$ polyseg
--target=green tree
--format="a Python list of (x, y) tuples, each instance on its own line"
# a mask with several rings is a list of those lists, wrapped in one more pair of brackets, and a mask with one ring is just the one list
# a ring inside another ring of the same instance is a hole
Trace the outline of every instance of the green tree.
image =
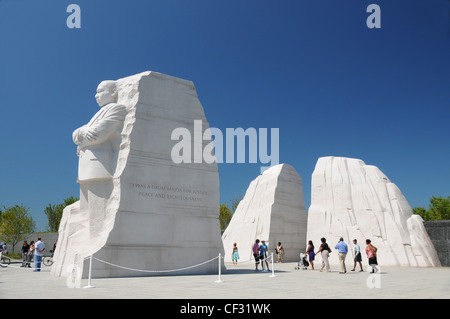
[(220, 214), (219, 216), (221, 231), (224, 231), (227, 227), (230, 222), (232, 217), (236, 210), (242, 198), (243, 197), (239, 196), (231, 200), (231, 209), (226, 203), (222, 203), (220, 206)]
[(54, 232), (58, 231), (59, 226), (62, 216), (62, 209), (60, 209), (61, 205), (53, 205), (49, 203), (47, 207), (45, 208), (44, 213), (46, 214), (48, 221), (47, 230), (50, 232)]
[(450, 195), (446, 198), (442, 197), (443, 196), (437, 197), (433, 196), (430, 200), (429, 210), (433, 216), (434, 216), (439, 220), (446, 220), (450, 219)]
[(22, 204), (20, 206), (18, 205), (12, 206), (8, 208), (4, 207), (0, 219), (0, 239), (11, 245), (13, 249), (12, 253), (14, 253), (14, 246), (25, 238), (27, 234), (33, 233), (35, 229), (35, 223), (32, 218), (29, 214), (29, 209)]
[(48, 220), (47, 230), (51, 232), (57, 232), (62, 218), (64, 208), (69, 205), (73, 204), (74, 202), (78, 201), (78, 198), (72, 196), (65, 199), (64, 199), (62, 204), (54, 205), (50, 204), (45, 208), (44, 212), (47, 216)]
[(426, 209), (423, 207), (417, 207), (413, 208), (413, 213), (421, 216), (425, 221), (444, 220), (450, 220), (450, 195), (446, 198), (441, 196), (437, 197), (433, 196), (430, 199), (430, 203), (428, 209)]
[(229, 209), (225, 202), (220, 205), (220, 216), (219, 214), (220, 225), (221, 231), (224, 231), (230, 222), (232, 216), (232, 212), (230, 208)]
[(420, 215), (424, 221), (428, 221), (429, 219), (429, 215), (428, 217), (427, 210), (423, 207), (415, 207), (412, 209), (414, 214)]

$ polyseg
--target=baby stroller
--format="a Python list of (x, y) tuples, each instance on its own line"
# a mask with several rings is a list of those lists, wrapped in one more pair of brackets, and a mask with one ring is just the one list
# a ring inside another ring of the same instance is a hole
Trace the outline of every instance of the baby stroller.
[(295, 268), (297, 270), (301, 269), (306, 270), (309, 265), (309, 262), (307, 260), (307, 255), (302, 253), (300, 253), (300, 260)]

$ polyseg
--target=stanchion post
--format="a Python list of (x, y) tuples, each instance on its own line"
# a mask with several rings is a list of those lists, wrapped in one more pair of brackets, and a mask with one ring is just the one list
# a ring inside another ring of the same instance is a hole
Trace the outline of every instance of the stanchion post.
[(218, 280), (214, 282), (218, 283), (222, 283), (223, 281), (221, 279), (221, 253), (219, 253), (218, 260)]
[(93, 256), (91, 253), (90, 257), (89, 268), (88, 281), (88, 285), (83, 287), (84, 288), (95, 288), (95, 287), (91, 285), (91, 280), (92, 268), (92, 264)]
[(271, 254), (271, 259), (272, 259), (271, 263), (272, 271), (272, 275), (268, 277), (276, 277), (276, 275), (274, 273), (274, 264), (273, 255), (273, 251)]

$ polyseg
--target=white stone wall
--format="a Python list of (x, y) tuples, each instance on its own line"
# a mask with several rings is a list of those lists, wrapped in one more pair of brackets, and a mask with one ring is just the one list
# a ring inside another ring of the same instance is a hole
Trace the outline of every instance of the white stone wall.
[(241, 261), (248, 261), (253, 259), (252, 248), (256, 239), (265, 240), (269, 247), (269, 252), (274, 252), (278, 242), (281, 242), (286, 252), (284, 261), (298, 261), (300, 252), (304, 252), (305, 248), (307, 215), (305, 207), (302, 181), (300, 176), (292, 166), (285, 164), (279, 164), (268, 169), (251, 182), (243, 198), (239, 204), (229, 224), (222, 237), (225, 250), (225, 261), (231, 261), (233, 243), (237, 243)]
[(367, 258), (365, 252), (365, 240), (369, 238), (378, 249), (378, 262), (381, 268), (383, 265), (412, 266), (440, 266), (436, 252), (424, 227), (421, 217), (413, 214), (411, 208), (399, 188), (393, 183), (376, 166), (366, 165), (362, 160), (339, 157), (324, 157), (319, 159), (312, 176), (311, 204), (308, 214), (308, 226), (307, 239), (312, 240), (317, 251), (320, 245), (320, 238), (324, 237), (333, 251), (330, 256), (330, 264), (339, 264), (337, 251), (333, 249), (341, 236), (349, 246), (349, 253), (347, 257), (347, 263), (353, 266), (353, 239), (357, 239), (362, 251), (363, 262), (367, 265)]

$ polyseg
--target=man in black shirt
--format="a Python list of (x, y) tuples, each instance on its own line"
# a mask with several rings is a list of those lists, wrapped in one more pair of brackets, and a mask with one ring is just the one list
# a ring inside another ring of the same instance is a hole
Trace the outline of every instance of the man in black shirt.
[(28, 245), (27, 241), (24, 241), (24, 243), (22, 247), (22, 259), (23, 261), (21, 267), (25, 267), (27, 261), (27, 257), (30, 246)]

